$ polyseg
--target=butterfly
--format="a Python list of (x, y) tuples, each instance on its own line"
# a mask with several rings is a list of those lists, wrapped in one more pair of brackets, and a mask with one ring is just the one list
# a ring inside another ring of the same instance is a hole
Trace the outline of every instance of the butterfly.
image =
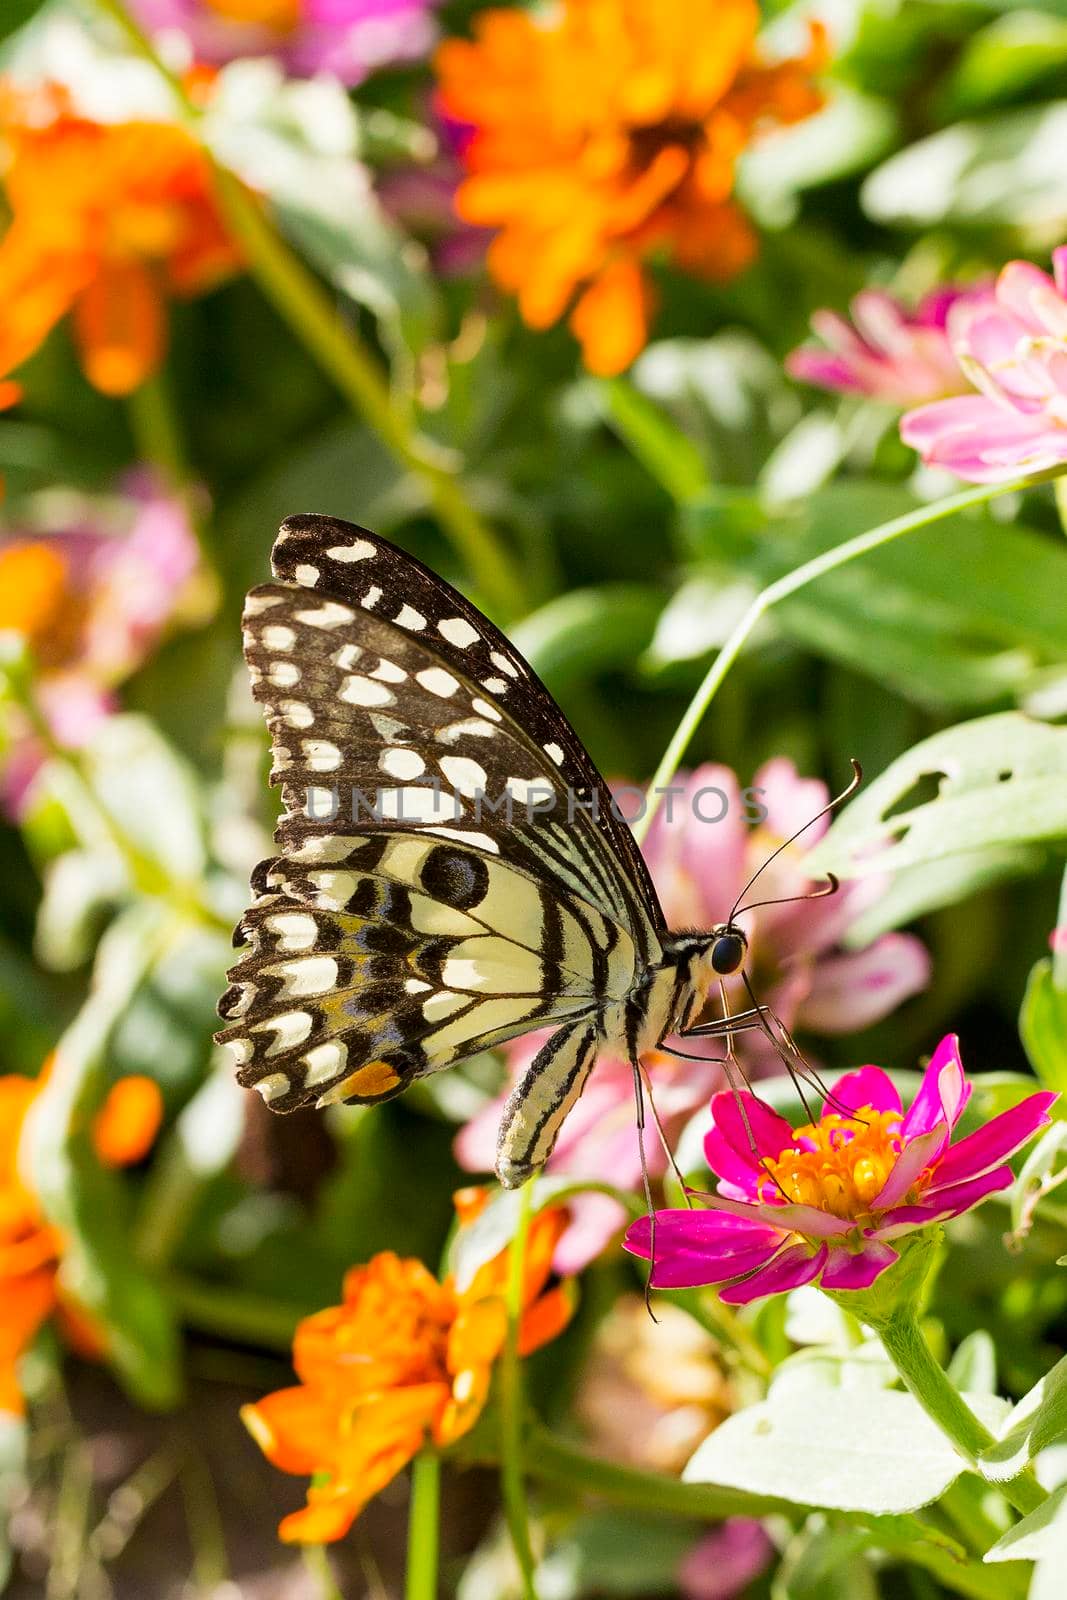
[(490, 620), (434, 572), (370, 531), (326, 516), (301, 515), (284, 522), (271, 555), (274, 580), (249, 591), (243, 617), (245, 660), (273, 742), (272, 783), (280, 785), (285, 808), (274, 837), (280, 850), (252, 873), (252, 901), (234, 935), (247, 948), (230, 972), (217, 1038), (235, 1053), (240, 1083), (255, 1088), (275, 1112), (345, 1101), (370, 1105), (392, 1099), (413, 1081), (535, 1029), (553, 1029), (505, 1106), (495, 1164), (502, 1184), (515, 1188), (543, 1166), (602, 1049), (637, 1066), (642, 1052), (691, 1027), (715, 985), (744, 967), (747, 937), (734, 920), (697, 932), (670, 932), (639, 847), (580, 738), (529, 665)]

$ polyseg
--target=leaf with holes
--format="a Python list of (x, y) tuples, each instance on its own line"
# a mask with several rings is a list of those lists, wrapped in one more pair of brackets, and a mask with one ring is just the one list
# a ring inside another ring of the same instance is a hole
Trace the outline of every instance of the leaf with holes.
[(1016, 713), (1006, 713), (969, 721), (931, 736), (898, 759), (847, 807), (811, 858), (816, 871), (831, 870), (846, 878), (889, 872), (968, 855), (979, 869), (981, 854), (1023, 844), (1052, 843), (1067, 838), (1067, 730), (1040, 723)]

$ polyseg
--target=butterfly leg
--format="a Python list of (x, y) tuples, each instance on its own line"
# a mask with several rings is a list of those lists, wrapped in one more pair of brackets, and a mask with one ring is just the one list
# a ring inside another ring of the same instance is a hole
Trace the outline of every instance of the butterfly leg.
[(556, 1031), (541, 1049), (506, 1103), (498, 1134), (496, 1172), (504, 1188), (519, 1188), (548, 1161), (564, 1120), (579, 1097), (595, 1062), (600, 1036), (596, 1018), (584, 1017)]

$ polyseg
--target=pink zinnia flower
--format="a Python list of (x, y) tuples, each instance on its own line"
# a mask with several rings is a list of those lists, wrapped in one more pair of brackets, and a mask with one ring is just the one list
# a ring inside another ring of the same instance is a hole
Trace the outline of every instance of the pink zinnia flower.
[[(679, 776), (650, 829), (643, 848), (670, 927), (710, 927), (725, 920), (744, 885), (778, 845), (824, 806), (830, 795), (821, 781), (801, 778), (789, 760), (767, 762), (745, 795), (731, 769), (709, 764)], [(849, 1032), (879, 1020), (929, 981), (929, 959), (923, 944), (911, 935), (887, 934), (857, 952), (840, 948), (850, 924), (881, 890), (881, 883), (867, 878), (844, 887), (833, 898), (762, 908), (739, 919), (749, 936), (750, 965), (757, 994), (790, 1029), (826, 1034)], [(577, 1105), (568, 1118), (546, 1170), (636, 1191), (641, 1179), (631, 1068), (626, 1061), (601, 1056)], [(722, 1041), (687, 1039), (681, 1047), (702, 1061), (682, 1061), (659, 1050), (643, 1057), (667, 1139), (672, 1141), (722, 1079)], [(588, 1193), (569, 1202), (573, 1223), (557, 1247), (556, 1268), (565, 1274), (579, 1271), (605, 1247), (625, 1219), (622, 1209), (610, 1196)], [(762, 873), (752, 899), (802, 894), (812, 887), (803, 858), (826, 830), (822, 819)], [(456, 1137), (455, 1156), (467, 1171), (492, 1171), (504, 1094), (487, 1105)], [(735, 1036), (736, 1052), (749, 1075), (781, 1070), (781, 1062), (765, 1035), (752, 1031)], [(529, 1035), (505, 1048), (511, 1085), (523, 1074), (547, 1034)], [(654, 1128), (650, 1127), (645, 1148), (652, 1177), (662, 1176), (667, 1163)], [(738, 979), (726, 982), (734, 1010), (750, 1004)], [(753, 826), (757, 805), (766, 809), (766, 819)]]
[(901, 420), (901, 436), (928, 464), (944, 467), (970, 482), (995, 484), (1029, 472), (1036, 473), (1067, 462), (1067, 246), (1053, 252), (1054, 279), (1024, 260), (1011, 262), (1001, 271), (992, 295), (973, 304), (961, 303), (950, 311), (947, 331), (961, 368), (979, 393), (938, 401), (909, 412)]
[[(839, 1079), (818, 1122), (793, 1129), (787, 1120), (751, 1094), (717, 1093), (712, 1102), (712, 1127), (705, 1139), (705, 1157), (720, 1183), (708, 1209), (657, 1211), (652, 1286), (670, 1288), (722, 1283), (721, 1299), (737, 1305), (816, 1281), (827, 1290), (864, 1290), (899, 1258), (895, 1243), (912, 1232), (959, 1215), (1014, 1181), (1006, 1159), (1048, 1122), (1055, 1093), (1038, 1092), (953, 1145), (951, 1137), (970, 1096), (955, 1035), (946, 1036), (933, 1054), (916, 1098), (905, 1115), (892, 1080), (881, 1069), (868, 1065)], [(624, 1247), (648, 1260), (652, 1230), (647, 1216), (629, 1227)]]
[(218, 65), (242, 57), (270, 56), (280, 60), (292, 76), (307, 77), (323, 72), (353, 86), (383, 65), (423, 58), (436, 40), (436, 28), (430, 13), (438, 0), (130, 0), (130, 8), (153, 35), (176, 33), (185, 36), (197, 60)]
[(733, 1517), (708, 1532), (685, 1558), (676, 1574), (683, 1600), (732, 1600), (746, 1590), (770, 1564), (775, 1554), (775, 1547), (760, 1522), (747, 1517)]
[[(117, 498), (86, 504), (59, 527), (0, 529), (0, 629), (22, 634), (35, 661), (37, 697), (57, 742), (70, 749), (84, 744), (99, 721), (115, 708), (114, 689), (141, 665), (188, 595), (199, 561), (197, 542), (183, 501), (163, 490), (150, 471), (129, 473)], [(28, 729), (6, 729), (10, 739), (0, 780), (0, 795), (9, 814), (18, 815), (43, 757), (38, 743)]]
[(823, 340), (823, 346), (802, 346), (786, 358), (786, 371), (797, 380), (833, 391), (861, 394), (900, 408), (945, 396), (964, 393), (968, 386), (950, 342), (946, 324), (954, 306), (987, 296), (990, 291), (947, 286), (926, 296), (912, 313), (887, 292), (870, 288), (856, 295), (851, 303), (852, 323), (829, 308), (816, 312), (811, 320), (812, 329)]

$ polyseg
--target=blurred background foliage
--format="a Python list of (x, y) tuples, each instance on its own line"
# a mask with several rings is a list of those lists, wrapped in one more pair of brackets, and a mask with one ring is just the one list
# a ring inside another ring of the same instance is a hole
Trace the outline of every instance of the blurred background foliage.
[[(250, 273), (173, 306), (164, 368), (124, 403), (87, 384), (64, 326), (20, 368), (21, 402), (0, 420), (4, 537), (82, 520), (136, 463), (148, 463), (186, 508), (202, 548), (198, 583), (87, 738), (51, 751), (26, 802), (0, 831), (0, 1032), (5, 1072), (34, 1075), (62, 1037), (65, 1070), (47, 1083), (31, 1159), (41, 1202), (67, 1238), (66, 1278), (108, 1335), (108, 1364), (130, 1398), (151, 1410), (187, 1405), (183, 1428), (124, 1453), (111, 1485), (134, 1483), (138, 1517), (180, 1479), (194, 1546), (175, 1565), (208, 1589), (244, 1560), (273, 1579), (269, 1533), (250, 1555), (245, 1533), (213, 1534), (212, 1494), (236, 1523), (262, 1502), (250, 1445), (225, 1490), (207, 1487), (195, 1437), (223, 1394), (277, 1384), (297, 1318), (335, 1300), (343, 1270), (383, 1248), (438, 1263), (461, 1174), (451, 1140), (500, 1082), (500, 1064), (481, 1060), (380, 1109), (272, 1121), (215, 1060), (210, 1034), (250, 866), (268, 852), (276, 801), (265, 785), (266, 740), (239, 667), (239, 610), (284, 515), (310, 509), (373, 526), (493, 608), (445, 534), (428, 487), (351, 407)], [(757, 261), (725, 286), (655, 266), (660, 307), (652, 341), (623, 377), (583, 373), (568, 331), (530, 331), (476, 259), (461, 273), (434, 270), (439, 235), (459, 225), (391, 204), (390, 183), (439, 159), (425, 61), (375, 73), (350, 93), (337, 82), (287, 83), (271, 64), (241, 60), (225, 69), (201, 128), (217, 157), (264, 195), (268, 214), (386, 374), (390, 404), (478, 511), (521, 581), (497, 612), (610, 777), (647, 779), (714, 653), (758, 589), (808, 558), (953, 487), (899, 443), (894, 409), (866, 397), (816, 395), (784, 374), (812, 314), (877, 283), (910, 302), (944, 281), (988, 278), (1013, 255), (1041, 260), (1067, 236), (1067, 6), (1060, 0), (826, 0), (833, 45), (826, 109), (744, 155), (737, 189), (761, 236)], [(959, 725), (1000, 713), (995, 739), (1009, 749), (1024, 711), (1050, 729), (1035, 770), (1063, 785), (1067, 685), (1067, 548), (1051, 493), (1040, 489), (931, 526), (830, 577), (773, 612), (725, 685), (689, 754), (751, 774), (778, 755), (837, 786), (855, 754), (874, 781), (925, 739), (935, 740), (921, 774), (957, 770)], [(862, 1035), (817, 1042), (831, 1068), (871, 1059), (904, 1072), (951, 1026), (975, 1070), (1067, 1082), (1064, 990), (1045, 957), (1057, 913), (1067, 816), (1030, 827), (1021, 804), (1010, 826), (951, 859), (951, 817), (854, 931), (856, 943), (904, 925), (920, 933), (934, 958), (932, 986)], [(24, 1480), (10, 1456), (17, 1595), (106, 1595), (108, 1552), (126, 1548), (120, 1499), (94, 1499), (88, 1444), (123, 1414), (75, 1373), (76, 1421), (58, 1379), (59, 1340), (49, 1335), (23, 1366), (35, 1419)], [(1050, 1271), (1023, 1274), (999, 1241), (1014, 1224), (999, 1201), (964, 1223), (937, 1285), (936, 1331), (946, 1352), (980, 1324), (1006, 1353), (1001, 1383), (1023, 1392), (1064, 1344), (1067, 1279)], [(90, 0), (7, 0), (0, 23), (3, 66), (17, 76), (59, 76), (103, 103), (168, 106), (159, 77)], [(587, 1515), (545, 1499), (545, 1596), (674, 1594), (678, 1566), (701, 1529), (601, 1510)], [(638, 1280), (612, 1251), (587, 1272), (578, 1320), (531, 1374), (543, 1413), (599, 1426), (589, 1373), (605, 1363), (604, 1328)], [(811, 1523), (752, 1592), (780, 1599), (938, 1593), (942, 1578), (838, 1546), (827, 1569)], [(83, 1117), (129, 1074), (149, 1075), (163, 1092), (164, 1122), (152, 1155), (121, 1176), (93, 1155)], [(458, 1486), (451, 1543), (476, 1558), (448, 1570), (463, 1600), (504, 1597), (514, 1581), (476, 1495), (477, 1475)], [(36, 691), (33, 656), (7, 633), (8, 705), (16, 725)], [(746, 1324), (772, 1353), (810, 1344), (773, 1301)], [(124, 1597), (179, 1593), (143, 1556), (112, 1580)], [(1063, 1252), (1062, 1213), (1043, 1204), (1027, 1247), (1047, 1267)], [(865, 814), (858, 800), (823, 849), (838, 868)], [(441, 32), (464, 34), (478, 6), (442, 5)], [(771, 38), (810, 7), (763, 6)], [(379, 1555), (398, 1543), (389, 1506), (370, 1539)], [(739, 1381), (712, 1347), (700, 1357), (727, 1387)], [(365, 1578), (367, 1594), (394, 1593), (388, 1553), (384, 1579)], [(248, 1596), (303, 1592), (249, 1583)], [(907, 807), (903, 780), (884, 804)], [(209, 1439), (212, 1472), (229, 1471)]]

